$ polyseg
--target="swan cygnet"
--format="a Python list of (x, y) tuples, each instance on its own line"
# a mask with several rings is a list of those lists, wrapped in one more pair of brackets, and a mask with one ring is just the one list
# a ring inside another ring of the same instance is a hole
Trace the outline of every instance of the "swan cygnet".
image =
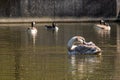
[(67, 46), (69, 55), (70, 54), (96, 54), (101, 55), (101, 49), (92, 42), (87, 42), (84, 40), (86, 39), (80, 36), (75, 36), (73, 37), (69, 40)]

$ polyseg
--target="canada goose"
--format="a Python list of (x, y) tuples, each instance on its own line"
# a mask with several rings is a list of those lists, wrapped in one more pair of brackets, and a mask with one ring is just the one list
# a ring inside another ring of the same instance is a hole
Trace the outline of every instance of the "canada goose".
[(110, 25), (103, 20), (100, 20), (100, 24), (96, 24), (97, 27), (102, 29), (105, 30), (111, 30), (111, 29)]
[(33, 34), (31, 35), (36, 35), (37, 33), (37, 28), (35, 26), (35, 22), (32, 22), (31, 25), (32, 26), (27, 29), (28, 33)]
[(35, 44), (36, 37), (37, 33), (37, 28), (35, 26), (35, 22), (32, 22), (30, 27), (27, 29), (28, 35), (29, 38), (32, 39), (33, 44)]
[(59, 29), (53, 21), (52, 25), (45, 25), (45, 28), (48, 30), (58, 31)]

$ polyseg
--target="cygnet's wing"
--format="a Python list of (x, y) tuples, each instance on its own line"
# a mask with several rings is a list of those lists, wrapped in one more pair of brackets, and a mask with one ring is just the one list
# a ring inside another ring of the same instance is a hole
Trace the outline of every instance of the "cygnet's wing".
[(99, 48), (97, 46), (93, 45), (80, 45), (76, 47), (75, 50), (76, 51), (81, 54), (94, 54), (100, 52)]

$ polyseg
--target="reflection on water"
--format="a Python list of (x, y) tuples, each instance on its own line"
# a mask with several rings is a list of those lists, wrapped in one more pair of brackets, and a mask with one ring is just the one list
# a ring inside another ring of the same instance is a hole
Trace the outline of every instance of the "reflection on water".
[(95, 26), (95, 28), (94, 26), (96, 33), (99, 35), (97, 36), (108, 38), (110, 38), (110, 30), (106, 30), (99, 28)]
[(36, 38), (37, 34), (32, 34), (27, 32), (28, 36), (28, 41), (34, 45), (35, 45)]
[[(120, 37), (119, 39), (120, 28), (119, 30), (120, 25), (115, 23), (111, 23), (111, 29), (110, 33), (103, 32), (99, 31), (94, 28), (94, 23), (60, 23), (58, 24), (59, 28), (59, 30), (56, 34), (56, 32), (48, 31), (44, 29), (44, 24), (37, 24), (37, 27), (38, 31), (37, 36), (33, 37), (27, 34), (26, 29), (28, 28), (25, 26), (0, 26), (0, 65), (1, 63), (0, 70), (0, 80), (113, 80), (117, 80), (118, 79), (120, 75), (120, 70), (119, 72), (120, 66), (120, 61), (119, 63), (120, 57), (119, 45)], [(85, 37), (86, 40), (91, 41), (92, 41), (103, 50), (102, 55), (103, 56), (94, 56), (90, 55), (86, 56), (82, 55), (76, 55), (68, 56), (67, 51), (67, 43), (69, 39), (75, 35), (79, 35)]]
[(117, 26), (117, 50), (119, 54), (120, 52), (120, 26), (118, 24)]
[(71, 73), (73, 77), (73, 80), (85, 80), (89, 79), (89, 75), (94, 75), (96, 69), (100, 67), (99, 66), (102, 60), (102, 57), (101, 56), (97, 56), (93, 55), (94, 56), (90, 55), (92, 56), (88, 55), (90, 56), (85, 55), (79, 56), (80, 55), (77, 56), (73, 55), (71, 56), (70, 57), (70, 62), (71, 66), (70, 67)]
[(108, 44), (110, 40), (110, 36), (111, 30), (106, 30), (99, 28), (96, 26), (94, 26), (94, 29), (98, 37), (100, 42), (98, 42), (102, 45), (106, 44), (107, 43)]
[[(55, 39), (57, 43), (58, 37), (58, 30), (53, 30), (49, 29), (51, 30), (47, 29), (49, 30), (46, 29), (46, 31), (53, 34), (55, 38)], [(48, 35), (49, 35), (49, 34), (48, 33)]]

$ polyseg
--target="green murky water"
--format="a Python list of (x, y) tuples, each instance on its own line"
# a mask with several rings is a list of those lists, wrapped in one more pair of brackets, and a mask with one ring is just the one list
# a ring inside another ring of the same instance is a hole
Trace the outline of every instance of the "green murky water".
[[(110, 23), (111, 27), (112, 28), (110, 32), (106, 32), (100, 31), (94, 28), (94, 23), (63, 23), (65, 24), (60, 23), (56, 25), (60, 26), (59, 27), (59, 31), (57, 32), (48, 31), (43, 28), (44, 24), (39, 24), (37, 25), (38, 33), (35, 39), (34, 40), (27, 34), (26, 30), (28, 25), (26, 26), (17, 26), (19, 25), (13, 26), (0, 26), (0, 80), (118, 80), (120, 75), (120, 25), (115, 23)], [(80, 35), (84, 37), (85, 37), (86, 41), (92, 41), (103, 50), (102, 55), (102, 56), (89, 55), (83, 56), (85, 55), (77, 56), (68, 56), (67, 51), (66, 45), (69, 39), (76, 35)]]

